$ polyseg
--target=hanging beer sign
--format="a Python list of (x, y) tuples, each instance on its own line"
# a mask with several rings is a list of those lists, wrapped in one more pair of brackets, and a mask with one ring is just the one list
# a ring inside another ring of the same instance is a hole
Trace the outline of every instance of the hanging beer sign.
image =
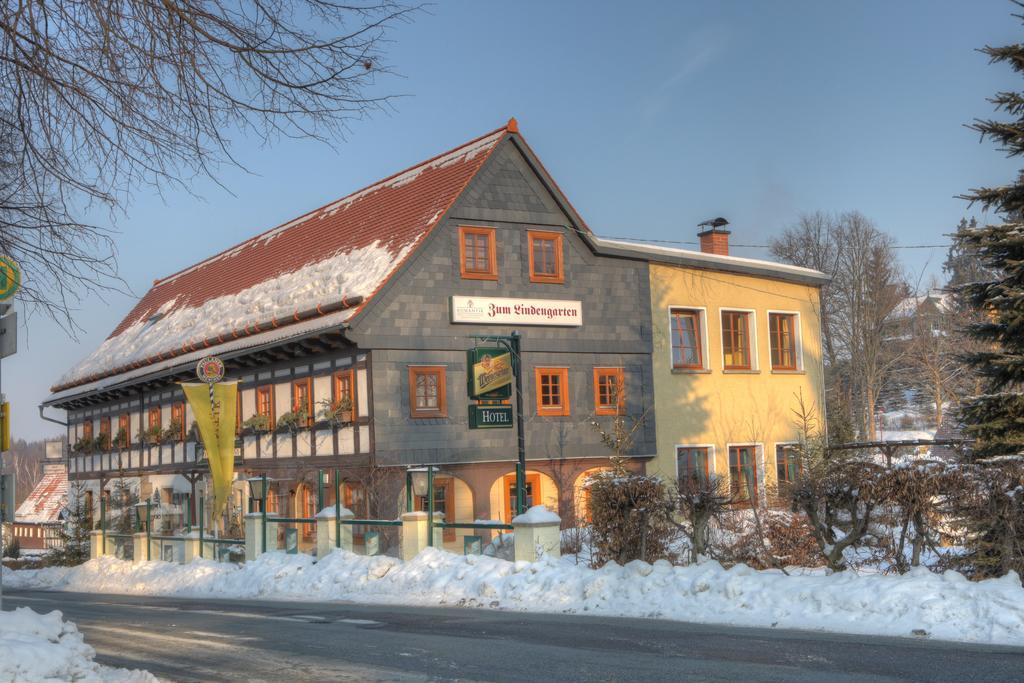
[(223, 361), (215, 356), (208, 356), (201, 359), (197, 364), (196, 369), (196, 373), (199, 380), (206, 383), (211, 384), (219, 382), (223, 379), (225, 372), (225, 367)]
[(478, 347), (468, 350), (467, 355), (468, 381), (468, 390), (470, 398), (488, 400), (501, 400), (510, 398), (513, 379), (512, 356), (506, 349), (489, 347)]

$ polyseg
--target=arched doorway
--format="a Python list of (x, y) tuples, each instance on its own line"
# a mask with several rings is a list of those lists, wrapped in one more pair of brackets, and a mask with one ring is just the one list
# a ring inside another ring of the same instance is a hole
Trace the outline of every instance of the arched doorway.
[[(445, 522), (454, 523), (468, 523), (474, 521), (474, 498), (472, 490), (464, 480), (452, 474), (441, 472), (434, 474), (434, 511), (441, 513)], [(444, 529), (442, 536), (445, 549), (457, 553), (463, 552), (463, 538), (468, 535), (479, 535), (480, 531), (469, 529)], [(414, 496), (412, 508), (415, 511), (427, 511), (429, 504), (427, 496)], [(400, 509), (405, 510), (405, 488), (399, 494)]]
[[(515, 515), (515, 492), (516, 476), (514, 471), (498, 477), (492, 485), (490, 493), (490, 517), (508, 524)], [(558, 511), (558, 487), (552, 478), (546, 474), (535, 470), (527, 470), (525, 486), (526, 490), (526, 509), (536, 505), (544, 505), (553, 511)]]
[(611, 467), (600, 466), (586, 470), (579, 474), (574, 483), (573, 490), (573, 507), (577, 521), (588, 523), (591, 521), (591, 513), (589, 508), (590, 490), (586, 484), (589, 478), (593, 475), (603, 472), (611, 471)]

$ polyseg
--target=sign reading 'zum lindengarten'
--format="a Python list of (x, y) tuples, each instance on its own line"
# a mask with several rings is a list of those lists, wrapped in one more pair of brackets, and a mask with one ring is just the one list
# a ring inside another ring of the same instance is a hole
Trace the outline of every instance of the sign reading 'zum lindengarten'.
[(451, 299), (452, 323), (470, 323), (551, 326), (570, 326), (574, 327), (582, 325), (582, 301), (479, 297), (472, 297), (453, 295)]

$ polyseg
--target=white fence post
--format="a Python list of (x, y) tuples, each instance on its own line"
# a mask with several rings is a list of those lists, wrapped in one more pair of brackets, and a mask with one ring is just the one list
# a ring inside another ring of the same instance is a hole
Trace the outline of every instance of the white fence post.
[(559, 516), (542, 505), (538, 505), (531, 508), (527, 512), (512, 519), (511, 523), (514, 528), (514, 554), (516, 562), (521, 560), (533, 562), (546, 557), (560, 558), (560, 532), (561, 520)]

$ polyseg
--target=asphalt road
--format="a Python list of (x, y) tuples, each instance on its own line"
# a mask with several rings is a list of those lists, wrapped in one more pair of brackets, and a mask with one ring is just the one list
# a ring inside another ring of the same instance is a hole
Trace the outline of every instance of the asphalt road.
[(162, 678), (178, 681), (412, 681), (435, 680), (504, 681), (837, 681), (921, 680), (933, 681), (1014, 680), (1024, 679), (1024, 649), (965, 645), (924, 640), (844, 636), (811, 632), (723, 627), (653, 620), (517, 613), (482, 609), (406, 608), (346, 604), (177, 599), (35, 591), (4, 591), (4, 609), (27, 606), (44, 613), (57, 608), (78, 625), (98, 653), (97, 660), (111, 666), (147, 669)]

